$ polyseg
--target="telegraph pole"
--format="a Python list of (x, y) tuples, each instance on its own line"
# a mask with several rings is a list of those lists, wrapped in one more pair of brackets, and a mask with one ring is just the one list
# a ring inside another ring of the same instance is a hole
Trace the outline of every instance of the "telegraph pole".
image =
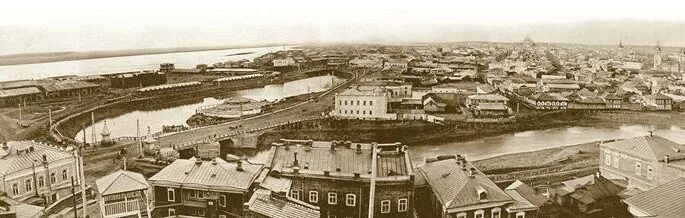
[(369, 204), (369, 213), (368, 217), (372, 218), (374, 217), (375, 195), (377, 167), (377, 162), (378, 148), (376, 143), (372, 143), (372, 157), (371, 176), (370, 183)]
[(97, 142), (96, 138), (95, 121), (94, 116), (94, 112), (91, 112), (91, 134), (93, 147), (96, 147)]
[(76, 200), (75, 191), (74, 177), (72, 175), (71, 180), (71, 189), (73, 205), (74, 217), (77, 218), (78, 218), (77, 204)]
[(51, 106), (48, 106), (49, 120), (49, 128), (50, 130), (53, 124), (52, 115), (51, 109)]
[(19, 124), (21, 127), (22, 119), (22, 107), (21, 103), (18, 104), (19, 110)]
[(78, 158), (79, 162), (80, 175), (81, 179), (80, 184), (81, 189), (82, 205), (82, 213), (84, 218), (87, 217), (87, 204), (86, 193), (84, 169), (82, 149), (79, 146), (78, 154), (79, 154)]

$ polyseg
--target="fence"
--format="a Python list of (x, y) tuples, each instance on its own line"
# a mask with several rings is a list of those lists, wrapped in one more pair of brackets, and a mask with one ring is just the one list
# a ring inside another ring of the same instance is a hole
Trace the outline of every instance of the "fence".
[(580, 162), (566, 165), (562, 165), (537, 169), (527, 170), (502, 174), (498, 174), (488, 175), (488, 178), (496, 182), (500, 182), (524, 179), (544, 175), (546, 175), (580, 169), (599, 166), (598, 165), (597, 161), (583, 161), (585, 162)]

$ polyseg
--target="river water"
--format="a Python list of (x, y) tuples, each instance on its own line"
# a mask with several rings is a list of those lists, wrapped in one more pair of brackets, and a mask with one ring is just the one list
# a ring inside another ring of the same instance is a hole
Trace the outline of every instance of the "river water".
[[(188, 118), (195, 114), (195, 109), (199, 107), (221, 103), (221, 99), (209, 98), (205, 98), (201, 102), (166, 108), (161, 108), (157, 110), (137, 110), (118, 116), (101, 120), (94, 124), (97, 141), (101, 138), (99, 134), (102, 130), (106, 122), (112, 138), (124, 136), (136, 136), (136, 120), (140, 121), (140, 134), (144, 136), (147, 132), (148, 125), (152, 133), (161, 131), (163, 125), (185, 125)], [(256, 100), (262, 100), (273, 101), (287, 97), (305, 94), (311, 92), (317, 92), (324, 91), (344, 81), (344, 78), (331, 75), (319, 76), (278, 84), (267, 85), (261, 88), (242, 90), (235, 92), (235, 96), (240, 96)], [(92, 132), (93, 125), (86, 127), (86, 142), (92, 142)], [(77, 141), (83, 141), (83, 131), (79, 131), (75, 138)]]
[[(213, 64), (219, 62), (240, 60), (243, 59), (251, 60), (264, 54), (275, 51), (282, 50), (284, 47), (262, 47), (260, 48), (248, 48), (192, 52), (185, 52), (162, 54), (130, 56), (70, 61), (66, 61), (46, 63), (0, 66), (0, 81), (32, 79), (39, 79), (49, 77), (72, 75), (82, 76), (134, 71), (159, 69), (159, 64), (167, 62), (174, 63), (177, 68), (194, 68), (198, 64)], [(232, 55), (238, 53), (253, 52), (252, 54)]]

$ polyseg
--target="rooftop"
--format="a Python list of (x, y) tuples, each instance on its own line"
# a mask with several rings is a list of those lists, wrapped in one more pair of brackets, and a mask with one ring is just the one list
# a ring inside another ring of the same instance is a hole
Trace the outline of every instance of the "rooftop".
[(665, 157), (675, 158), (685, 156), (685, 146), (681, 145), (662, 137), (654, 135), (646, 135), (604, 144), (601, 147), (628, 154), (632, 156), (654, 161), (661, 160)]
[[(297, 169), (297, 173), (314, 177), (325, 176), (325, 171), (328, 171), (328, 176), (346, 179), (353, 178), (357, 173), (360, 178), (366, 179), (370, 178), (371, 170), (373, 148), (372, 144), (342, 142), (317, 142), (297, 141), (296, 140), (273, 144), (272, 151), (273, 158), (271, 164), (273, 170), (286, 174), (295, 173), (294, 170)], [(397, 143), (393, 144), (377, 144), (379, 157), (376, 170), (378, 178), (399, 179), (404, 178), (408, 179), (411, 174), (411, 163), (409, 155), (401, 144)]]
[(438, 198), (441, 204), (449, 211), (460, 211), (473, 209), (473, 206), (484, 205), (502, 205), (513, 202), (513, 199), (497, 186), (494, 182), (489, 179), (470, 162), (460, 155), (446, 155), (426, 160), (426, 163), (418, 167), (418, 170), (425, 179), (429, 186)]
[(148, 189), (150, 187), (148, 183), (145, 179), (142, 174), (134, 172), (128, 171), (120, 170), (113, 173), (98, 179), (96, 183), (100, 195), (107, 195), (128, 192)]
[(685, 178), (680, 178), (656, 187), (650, 190), (636, 195), (627, 199), (623, 200), (629, 207), (640, 211), (646, 213), (647, 216), (652, 217), (685, 217)]
[(34, 87), (22, 87), (24, 88), (4, 89), (0, 89), (0, 98), (11, 97), (26, 95), (31, 94), (38, 94), (42, 93), (38, 88)]
[(249, 211), (256, 213), (265, 217), (299, 218), (319, 218), (321, 215), (318, 207), (309, 204), (287, 196), (274, 193), (272, 191), (264, 189), (257, 189), (253, 194), (249, 201), (246, 204)]
[(32, 168), (34, 164), (41, 164), (44, 160), (49, 163), (61, 160), (74, 158), (73, 153), (67, 150), (42, 143), (33, 141), (8, 141), (10, 142), (5, 142), (0, 150), (0, 174), (4, 175), (19, 171), (19, 170)]
[[(247, 191), (259, 175), (263, 167), (261, 164), (252, 164), (246, 161), (234, 162), (227, 162), (220, 158), (216, 158), (211, 161), (205, 161), (199, 160), (193, 157), (187, 160), (183, 159), (178, 159), (163, 169), (155, 175), (147, 180), (152, 184), (173, 187), (181, 186), (228, 191)], [(241, 170), (237, 169), (240, 162)]]

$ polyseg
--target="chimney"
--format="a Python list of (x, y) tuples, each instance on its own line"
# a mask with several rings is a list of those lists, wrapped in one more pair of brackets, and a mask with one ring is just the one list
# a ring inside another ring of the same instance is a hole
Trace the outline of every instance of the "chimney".
[(354, 174), (354, 178), (357, 179), (361, 178), (360, 177), (360, 173), (355, 172)]
[(595, 178), (600, 178), (601, 176), (600, 172), (596, 172), (595, 174)]
[(475, 178), (476, 173), (476, 169), (472, 167), (473, 168), (470, 168), (469, 172), (470, 178)]
[(361, 144), (357, 143), (359, 144), (356, 144), (356, 152), (357, 154), (361, 154), (362, 152), (361, 148)]
[(237, 165), (236, 170), (238, 171), (242, 171), (244, 170), (242, 166), (242, 159), (241, 159), (237, 161)]
[(665, 163), (669, 163), (669, 156), (665, 155), (663, 157), (663, 162)]
[(330, 145), (330, 150), (331, 152), (335, 152), (336, 148), (335, 148), (337, 143), (336, 141), (332, 141)]
[(32, 146), (30, 146), (28, 150), (30, 152), (34, 152), (35, 150), (36, 149)]
[(47, 163), (47, 157), (44, 153), (42, 156), (42, 161), (45, 163)]
[(653, 135), (653, 131), (649, 131), (649, 137), (652, 137)]
[(298, 166), (299, 165), (297, 157), (297, 152), (292, 153), (294, 154), (294, 159), (293, 166)]
[(8, 150), (9, 148), (9, 147), (6, 141), (4, 142), (3, 143), (2, 149), (4, 150)]
[(323, 171), (324, 175), (325, 176), (329, 176), (330, 175), (330, 171), (329, 170), (325, 170)]

